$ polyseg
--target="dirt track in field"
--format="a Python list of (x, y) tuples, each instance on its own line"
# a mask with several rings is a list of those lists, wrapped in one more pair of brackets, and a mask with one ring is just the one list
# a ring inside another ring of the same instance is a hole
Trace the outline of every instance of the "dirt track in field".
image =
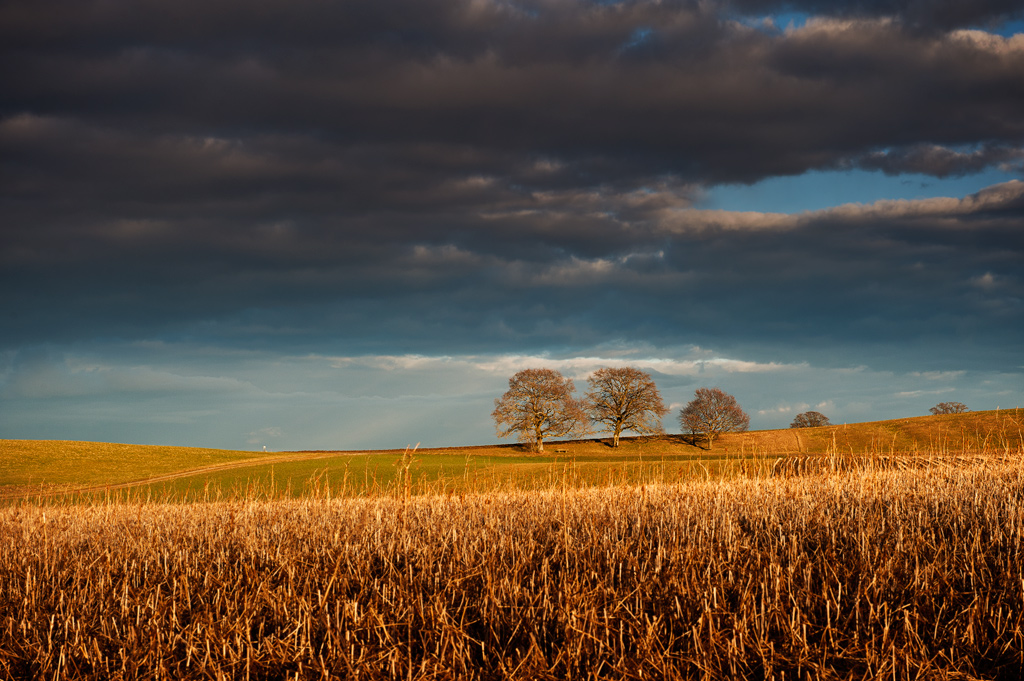
[[(27, 497), (33, 498), (74, 494), (84, 494), (118, 490), (146, 485), (162, 483), (203, 474), (272, 464), (342, 457), (392, 454), (399, 456), (406, 450), (400, 449), (381, 450), (326, 450), (289, 452), (278, 455), (192, 468), (161, 475), (114, 484), (80, 486), (68, 485), (52, 485), (48, 487), (41, 487), (37, 485), (12, 487), (0, 492), (0, 501)], [(464, 452), (482, 450), (490, 450), (492, 456), (501, 456), (501, 451), (518, 449), (518, 445), (474, 445), (437, 448), (428, 448), (418, 449), (419, 453), (432, 452)]]
[(372, 453), (367, 451), (336, 451), (334, 452), (299, 452), (283, 456), (274, 456), (210, 465), (121, 483), (85, 486), (52, 486), (48, 488), (41, 488), (35, 485), (11, 488), (0, 493), (0, 500), (13, 499), (21, 497), (34, 497), (93, 493), (125, 489), (145, 485), (161, 483), (198, 475), (242, 468), (309, 460), (334, 458), (344, 456), (365, 456)]

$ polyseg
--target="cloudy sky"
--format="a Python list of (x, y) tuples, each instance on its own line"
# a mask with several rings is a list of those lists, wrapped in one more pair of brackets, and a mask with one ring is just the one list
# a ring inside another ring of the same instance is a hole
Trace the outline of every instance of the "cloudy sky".
[(600, 366), (633, 365), (650, 371), (673, 409), (665, 428), (678, 432), (677, 412), (700, 386), (719, 386), (735, 395), (757, 428), (785, 427), (797, 412), (816, 408), (838, 423), (921, 415), (939, 401), (958, 400), (977, 410), (1024, 405), (1024, 17), (1019, 0), (635, 0), (1, 0), (0, 31), (0, 436), (273, 449), (383, 448), (496, 442), (490, 411), (515, 370), (532, 367), (556, 368), (584, 387), (587, 374)]

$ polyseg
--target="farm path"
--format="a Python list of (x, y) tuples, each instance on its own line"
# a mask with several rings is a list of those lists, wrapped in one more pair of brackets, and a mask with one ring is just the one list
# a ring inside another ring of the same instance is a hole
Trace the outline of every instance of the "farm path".
[(366, 456), (372, 453), (377, 454), (391, 453), (387, 451), (371, 452), (365, 451), (334, 451), (330, 452), (298, 452), (285, 455), (266, 457), (229, 462), (187, 469), (170, 473), (121, 483), (85, 486), (56, 486), (52, 489), (41, 489), (36, 486), (21, 486), (0, 492), (0, 501), (26, 496), (91, 493), (125, 489), (138, 486), (161, 483), (208, 473), (215, 473), (235, 469), (310, 460), (334, 458), (345, 456)]

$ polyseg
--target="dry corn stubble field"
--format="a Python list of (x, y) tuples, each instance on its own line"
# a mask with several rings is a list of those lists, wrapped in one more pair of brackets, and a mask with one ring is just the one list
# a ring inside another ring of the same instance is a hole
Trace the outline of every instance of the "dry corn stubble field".
[(244, 501), (189, 505), (112, 503), (89, 506), (16, 505), (0, 510), (0, 678), (356, 679), (639, 678), (883, 678), (1018, 679), (1024, 669), (1024, 468), (1019, 451), (964, 464), (936, 461), (916, 470), (858, 470), (769, 479), (744, 478), (665, 485), (412, 497)]

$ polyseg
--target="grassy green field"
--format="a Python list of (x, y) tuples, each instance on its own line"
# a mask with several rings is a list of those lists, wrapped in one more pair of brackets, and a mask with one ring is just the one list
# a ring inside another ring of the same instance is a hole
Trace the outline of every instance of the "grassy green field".
[[(765, 469), (768, 465), (764, 457), (731, 458), (693, 451), (645, 457), (636, 445), (596, 454), (563, 453), (539, 456), (494, 455), (485, 453), (461, 455), (418, 451), (413, 454), (408, 477), (409, 491), (414, 494), (523, 489), (543, 489), (561, 486), (573, 487), (662, 482), (708, 475), (719, 476), (728, 471), (759, 464)], [(207, 498), (220, 496), (273, 497), (277, 496), (374, 495), (403, 492), (406, 480), (402, 463), (402, 452), (342, 454), (328, 458), (290, 461), (194, 475), (148, 486), (155, 496), (166, 495), (172, 498)]]
[(266, 455), (262, 453), (196, 448), (69, 441), (31, 440), (0, 440), (0, 491), (13, 488), (33, 488), (56, 489), (103, 485), (114, 485), (206, 467), (258, 460)]
[(418, 449), (403, 463), (403, 450), (269, 453), (191, 448), (60, 441), (0, 440), (0, 497), (15, 498), (82, 493), (92, 496), (116, 493), (166, 500), (195, 500), (248, 497), (370, 495), (408, 492), (416, 494), (673, 482), (684, 479), (769, 474), (780, 459), (821, 456), (905, 456), (1010, 452), (1024, 446), (1023, 417), (1016, 409), (933, 416), (795, 430), (789, 429), (724, 434), (709, 451), (686, 434), (623, 439), (620, 448), (612, 449), (605, 438), (549, 443), (544, 454), (531, 453), (518, 445)]

